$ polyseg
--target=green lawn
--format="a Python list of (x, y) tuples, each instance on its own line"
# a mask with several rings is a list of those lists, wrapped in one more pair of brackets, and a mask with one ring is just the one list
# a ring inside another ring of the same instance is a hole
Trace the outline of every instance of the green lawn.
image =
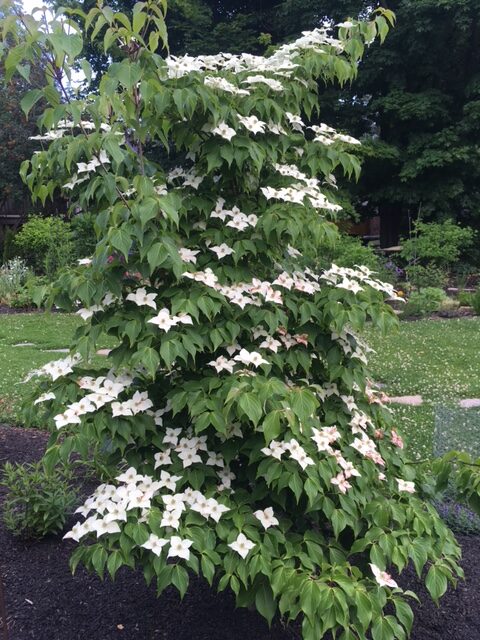
[[(400, 323), (398, 331), (383, 339), (374, 331), (367, 332), (367, 339), (377, 353), (370, 358), (374, 379), (384, 385), (385, 392), (390, 395), (423, 395), (424, 405), (419, 407), (392, 405), (400, 430), (405, 434), (410, 450), (421, 457), (432, 452), (435, 410), (440, 406), (454, 406), (461, 398), (480, 398), (480, 318), (475, 318), (444, 320), (424, 320)], [(27, 386), (21, 383), (29, 371), (66, 354), (48, 352), (49, 349), (68, 348), (75, 329), (81, 322), (76, 316), (60, 314), (20, 314), (0, 317), (0, 422), (16, 422), (19, 408)], [(480, 432), (480, 409), (459, 412), (455, 428), (465, 431), (469, 428), (464, 416), (468, 413), (467, 418), (476, 417)], [(33, 346), (12, 346), (20, 343), (34, 343)]]
[[(433, 446), (434, 416), (446, 408), (458, 406), (458, 400), (468, 398), (480, 398), (480, 318), (464, 318), (444, 320), (423, 320), (400, 323), (398, 332), (383, 339), (373, 332), (368, 332), (368, 341), (377, 352), (370, 361), (375, 380), (386, 385), (384, 391), (391, 396), (412, 395), (422, 395), (424, 404), (419, 407), (392, 405), (399, 427), (406, 437), (411, 450), (419, 457), (430, 455)], [(471, 436), (479, 440), (480, 430), (480, 409), (459, 410), (455, 407), (455, 420), (453, 427), (461, 439), (466, 431), (476, 424), (479, 430)], [(454, 442), (456, 434), (451, 434)]]
[[(68, 348), (76, 328), (82, 322), (79, 318), (73, 315), (41, 313), (26, 314), (0, 315), (0, 422), (16, 422), (19, 408), (27, 386), (21, 382), (29, 371), (45, 364), (49, 361), (63, 357), (68, 354), (48, 352), (48, 350)], [(23, 343), (33, 343), (33, 346), (13, 346)]]

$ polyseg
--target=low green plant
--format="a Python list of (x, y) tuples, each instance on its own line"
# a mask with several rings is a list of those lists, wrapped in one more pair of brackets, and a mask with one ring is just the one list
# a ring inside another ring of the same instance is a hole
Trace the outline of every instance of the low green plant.
[(14, 296), (22, 289), (23, 285), (30, 274), (30, 272), (26, 265), (25, 261), (17, 257), (9, 261), (0, 268), (0, 302), (9, 304)]
[(52, 276), (62, 266), (71, 262), (76, 258), (70, 225), (59, 217), (42, 217), (38, 215), (32, 215), (17, 234), (14, 241), (18, 253), (37, 274), (49, 272)]
[(447, 285), (448, 275), (444, 269), (433, 264), (429, 264), (425, 266), (418, 264), (407, 266), (405, 270), (408, 280), (413, 286), (419, 289), (429, 287), (442, 288)]
[(480, 315), (480, 290), (477, 290), (476, 292), (472, 294), (471, 299), (471, 306), (473, 307), (474, 311), (477, 315)]
[(433, 287), (428, 287), (418, 291), (413, 292), (404, 307), (402, 315), (405, 317), (421, 317), (439, 310), (442, 304), (447, 298), (445, 292), (441, 289)]
[(458, 299), (460, 306), (472, 306), (473, 297), (473, 293), (468, 291), (460, 291), (458, 294)]
[(79, 258), (83, 258), (92, 255), (96, 246), (97, 240), (94, 228), (95, 215), (89, 212), (86, 212), (75, 215), (71, 220), (72, 235), (75, 248), (76, 256)]
[(73, 488), (71, 471), (66, 466), (58, 466), (51, 470), (47, 471), (41, 462), (30, 464), (16, 464), (6, 463), (4, 467), (4, 473), (1, 485), (7, 489), (7, 495), (4, 503), (3, 518), (6, 528), (14, 535), (26, 538), (40, 538), (52, 533), (61, 531), (65, 524), (66, 518), (71, 512), (77, 497), (77, 491)]

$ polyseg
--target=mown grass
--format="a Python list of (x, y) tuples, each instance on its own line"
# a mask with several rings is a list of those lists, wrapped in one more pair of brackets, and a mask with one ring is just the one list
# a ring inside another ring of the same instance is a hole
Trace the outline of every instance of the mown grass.
[[(458, 319), (438, 320), (428, 319), (409, 322), (401, 322), (397, 332), (383, 338), (373, 331), (367, 332), (368, 341), (376, 351), (370, 361), (375, 380), (385, 385), (383, 389), (390, 396), (422, 395), (424, 405), (417, 407), (391, 405), (399, 427), (406, 437), (410, 450), (418, 457), (429, 455), (448, 437), (450, 445), (466, 448), (480, 440), (480, 409), (459, 410), (458, 400), (469, 398), (480, 398), (480, 318), (463, 318)], [(434, 436), (435, 422), (442, 429), (438, 436)]]
[[(367, 340), (376, 351), (370, 362), (374, 379), (384, 385), (383, 390), (391, 396), (422, 395), (424, 404), (419, 407), (392, 405), (399, 429), (405, 434), (410, 450), (419, 457), (430, 455), (434, 447), (434, 431), (435, 413), (442, 423), (444, 408), (454, 408), (451, 433), (450, 444), (470, 438), (480, 444), (480, 409), (458, 410), (458, 401), (463, 398), (480, 398), (480, 318), (425, 320), (400, 323), (398, 331), (384, 338), (371, 329), (367, 333)], [(34, 313), (0, 316), (0, 421), (14, 423), (18, 422), (21, 403), (27, 391), (26, 385), (21, 382), (29, 371), (66, 354), (50, 352), (49, 350), (68, 348), (75, 330), (81, 322), (75, 315)], [(22, 343), (33, 343), (33, 346), (13, 346)]]
[[(43, 365), (52, 360), (63, 357), (67, 354), (49, 352), (48, 350), (68, 348), (71, 342), (73, 334), (80, 322), (79, 318), (73, 315), (42, 313), (32, 313), (30, 314), (16, 314), (0, 316), (0, 421), (14, 423), (18, 422), (19, 411), (23, 399), (27, 392), (27, 385), (22, 383), (29, 371)], [(25, 343), (34, 343), (30, 346), (13, 346)]]

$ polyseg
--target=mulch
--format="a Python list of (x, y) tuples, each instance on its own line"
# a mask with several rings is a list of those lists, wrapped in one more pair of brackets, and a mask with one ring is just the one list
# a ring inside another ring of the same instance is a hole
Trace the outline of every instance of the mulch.
[[(147, 588), (141, 573), (121, 569), (113, 583), (108, 578), (103, 581), (80, 568), (73, 578), (68, 567), (68, 558), (75, 545), (55, 537), (28, 543), (15, 538), (0, 525), (0, 571), (4, 583), (9, 636), (9, 640), (265, 640), (296, 640), (300, 638), (297, 625), (286, 628), (278, 621), (269, 629), (265, 622), (256, 612), (235, 608), (233, 597), (228, 593), (217, 594), (201, 579), (193, 579), (182, 603), (175, 588), (168, 589), (157, 599), (154, 588)], [(478, 560), (479, 538), (462, 536), (458, 539), (463, 548), (463, 562), (466, 578), (456, 590), (450, 589), (441, 602), (441, 609), (435, 606), (412, 572), (405, 572), (401, 578), (402, 588), (415, 590), (424, 604), (415, 606), (415, 620), (412, 640), (474, 640), (480, 637), (480, 567)], [(0, 466), (7, 460), (18, 462), (32, 462), (41, 456), (48, 436), (44, 432), (0, 425)]]

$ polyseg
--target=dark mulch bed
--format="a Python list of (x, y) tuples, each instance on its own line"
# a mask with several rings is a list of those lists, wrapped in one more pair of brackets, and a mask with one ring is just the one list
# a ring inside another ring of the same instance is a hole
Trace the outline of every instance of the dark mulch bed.
[[(146, 587), (141, 574), (130, 571), (120, 571), (114, 584), (108, 579), (103, 582), (80, 569), (73, 578), (68, 569), (68, 557), (74, 545), (52, 538), (30, 544), (16, 540), (0, 526), (0, 568), (6, 589), (6, 602), (10, 640), (157, 640), (292, 640), (300, 637), (295, 629), (284, 629), (279, 622), (270, 630), (258, 614), (242, 609), (235, 610), (233, 598), (227, 594), (216, 595), (201, 580), (193, 580), (182, 604), (175, 589), (169, 589), (157, 600), (154, 589)], [(480, 610), (478, 606), (480, 591), (480, 567), (478, 563), (478, 538), (464, 536), (459, 539), (463, 549), (466, 580), (456, 591), (451, 590), (442, 601), (441, 609), (435, 607), (412, 573), (402, 575), (402, 586), (416, 591), (425, 604), (416, 607), (413, 640), (474, 640), (480, 637)], [(0, 426), (0, 466), (7, 460), (22, 462), (33, 461), (42, 455), (47, 436), (44, 432)]]
[(0, 315), (11, 314), (20, 314), (25, 313), (44, 312), (44, 309), (40, 309), (36, 306), (28, 307), (23, 307), (19, 308), (11, 307), (7, 305), (0, 305)]

